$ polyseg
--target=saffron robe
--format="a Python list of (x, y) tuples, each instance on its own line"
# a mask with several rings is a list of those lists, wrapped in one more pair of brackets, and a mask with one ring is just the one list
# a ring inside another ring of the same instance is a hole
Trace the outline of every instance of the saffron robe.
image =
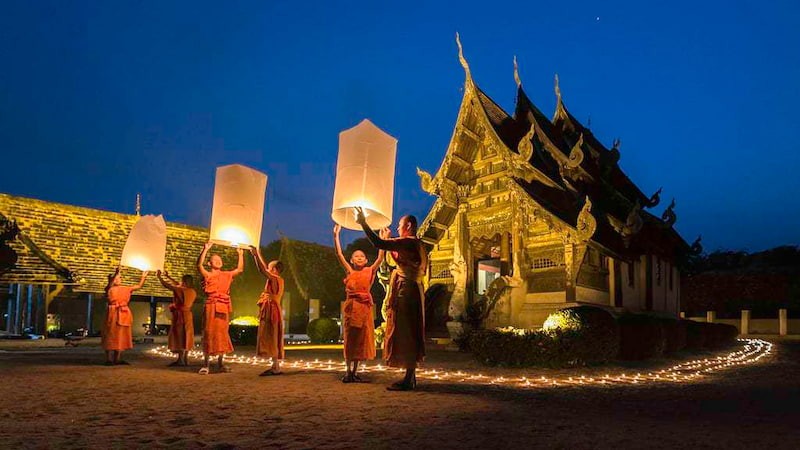
[(192, 349), (194, 345), (194, 330), (193, 317), (191, 309), (197, 295), (195, 290), (188, 287), (178, 286), (173, 289), (173, 301), (170, 307), (172, 315), (172, 320), (168, 338), (168, 346), (170, 350), (174, 352), (187, 351)]
[(350, 272), (344, 281), (347, 296), (342, 308), (344, 343), (344, 356), (346, 360), (355, 361), (363, 361), (375, 358), (376, 351), (374, 331), (373, 310), (374, 305), (370, 290), (376, 275), (370, 266)]
[(265, 287), (258, 300), (259, 312), (259, 323), (257, 335), (257, 355), (281, 360), (285, 357), (284, 342), (284, 332), (281, 301), (284, 293), (284, 280), (279, 277), (275, 278), (268, 278)]
[(233, 347), (229, 332), (229, 323), (232, 310), (230, 295), (230, 288), (233, 278), (233, 271), (212, 271), (205, 279), (205, 285), (204, 290), (207, 295), (207, 299), (204, 308), (204, 322), (202, 343), (204, 354), (211, 356), (221, 355), (233, 352)]
[(376, 248), (389, 251), (397, 266), (390, 278), (386, 309), (387, 310), (386, 331), (384, 342), (383, 356), (390, 367), (414, 368), (424, 360), (425, 352), (424, 342), (425, 338), (423, 277), (427, 268), (427, 254), (421, 240), (415, 237), (402, 237), (385, 240), (381, 239), (365, 223), (361, 225), (367, 237)]
[(128, 286), (113, 286), (107, 291), (108, 302), (106, 318), (104, 325), (101, 339), (104, 350), (109, 351), (118, 351), (127, 350), (133, 348), (132, 335), (132, 327), (133, 317), (129, 305), (131, 296), (133, 289)]

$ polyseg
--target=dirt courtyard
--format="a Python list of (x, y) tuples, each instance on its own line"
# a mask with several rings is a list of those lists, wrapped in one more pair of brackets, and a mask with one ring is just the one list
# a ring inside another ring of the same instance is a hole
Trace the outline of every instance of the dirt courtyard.
[[(151, 347), (141, 346), (127, 356), (131, 366), (103, 367), (101, 350), (97, 347), (59, 348), (8, 348), (0, 353), (0, 448), (434, 448), (800, 448), (800, 341), (778, 341), (773, 354), (752, 365), (723, 370), (690, 383), (651, 383), (621, 386), (583, 386), (524, 389), (421, 379), (415, 392), (387, 392), (384, 387), (397, 376), (392, 373), (371, 373), (369, 384), (341, 384), (341, 373), (288, 368), (284, 376), (258, 377), (261, 366), (233, 365), (233, 373), (198, 376), (195, 368), (166, 368), (169, 360), (147, 353)], [(431, 351), (426, 365), (509, 376), (565, 374), (565, 371), (493, 369), (478, 366), (467, 355), (444, 351)], [(676, 364), (677, 360), (662, 360), (645, 366), (622, 365), (578, 371), (574, 374), (596, 375), (605, 372), (652, 370)], [(342, 359), (336, 350), (288, 351), (287, 360), (318, 358)]]

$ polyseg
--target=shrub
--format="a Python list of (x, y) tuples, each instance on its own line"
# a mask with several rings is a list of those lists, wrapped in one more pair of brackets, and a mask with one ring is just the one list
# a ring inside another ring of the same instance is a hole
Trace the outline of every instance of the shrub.
[(338, 341), (340, 334), (339, 326), (336, 321), (330, 318), (317, 318), (308, 323), (307, 333), (312, 343), (329, 343)]
[(640, 360), (659, 356), (663, 354), (667, 343), (666, 333), (659, 319), (650, 316), (638, 314), (627, 314), (619, 317), (618, 321), (620, 328), (620, 351), (619, 355), (620, 359), (631, 360)]
[(735, 341), (738, 334), (738, 329), (732, 325), (716, 323), (705, 323), (708, 335), (707, 337), (706, 346), (711, 349), (723, 347), (731, 344)]
[(685, 325), (686, 331), (687, 343), (686, 348), (690, 350), (698, 350), (706, 347), (706, 333), (704, 333), (705, 323), (688, 320), (680, 320)]
[(658, 320), (662, 327), (665, 334), (666, 339), (664, 353), (672, 353), (685, 349), (687, 344), (686, 326), (684, 322), (676, 319), (660, 318)]
[(560, 310), (550, 315), (545, 322), (543, 328), (544, 332), (551, 332), (551, 337), (557, 341), (564, 352), (570, 355), (577, 365), (602, 363), (616, 358), (619, 352), (619, 327), (613, 316), (606, 310), (590, 306), (579, 306)]
[(229, 327), (229, 334), (233, 343), (237, 345), (256, 345), (257, 339), (257, 335), (258, 325), (241, 325), (231, 324)]
[(562, 310), (554, 313), (547, 330), (536, 331), (509, 328), (473, 331), (466, 339), (468, 347), (479, 361), (485, 364), (517, 367), (532, 366), (563, 367), (604, 363), (616, 357), (619, 343), (619, 332), (614, 318), (606, 311), (598, 308), (583, 306)]

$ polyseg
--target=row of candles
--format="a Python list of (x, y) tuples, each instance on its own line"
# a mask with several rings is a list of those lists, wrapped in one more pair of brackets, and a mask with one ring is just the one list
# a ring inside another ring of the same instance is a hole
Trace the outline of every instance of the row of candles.
[[(706, 358), (690, 360), (658, 371), (630, 373), (607, 373), (602, 375), (500, 376), (486, 375), (463, 370), (452, 371), (432, 368), (417, 370), (417, 377), (422, 379), (463, 383), (526, 388), (531, 387), (573, 386), (590, 385), (630, 385), (646, 383), (679, 382), (691, 382), (713, 373), (734, 367), (755, 363), (772, 353), (772, 343), (758, 339), (739, 339), (740, 348), (730, 353)], [(345, 370), (345, 362), (319, 359), (309, 360), (286, 360), (283, 367), (305, 371), (337, 372)], [(233, 354), (225, 358), (229, 363), (256, 365), (268, 365), (272, 359)], [(402, 373), (402, 369), (390, 368), (380, 364), (376, 365), (361, 364), (360, 371), (367, 373), (378, 373), (385, 372)], [(166, 347), (161, 346), (150, 350), (151, 354), (163, 357), (174, 356)], [(202, 358), (202, 352), (193, 349), (188, 355), (193, 358)]]

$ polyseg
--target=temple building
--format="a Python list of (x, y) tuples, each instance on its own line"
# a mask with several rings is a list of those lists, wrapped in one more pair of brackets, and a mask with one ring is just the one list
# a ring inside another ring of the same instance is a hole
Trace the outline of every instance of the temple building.
[(649, 211), (658, 205), (661, 190), (648, 196), (619, 168), (619, 140), (608, 148), (570, 113), (562, 97), (556, 76), (556, 107), (551, 119), (544, 115), (525, 93), (514, 61), (514, 74), (517, 86), (516, 104), (512, 115), (506, 112), (475, 84), (457, 38), (460, 62), (467, 74), (455, 127), (441, 166), (433, 175), (418, 169), (423, 190), (437, 197), (417, 233), (431, 249), (427, 280), (429, 289), (440, 283), (450, 292), (449, 315), (454, 321), (465, 321), (466, 306), (480, 301), (494, 306), (485, 322), (491, 326), (539, 327), (550, 313), (562, 308), (582, 304), (598, 305), (616, 311), (645, 311), (672, 316), (679, 316), (680, 266), (688, 254), (699, 249), (699, 240), (691, 247), (673, 228), (676, 219), (674, 199), (658, 217)]
[[(2, 315), (0, 329), (11, 334), (22, 334), (25, 330), (40, 335), (57, 330), (72, 332), (80, 328), (99, 333), (105, 315), (106, 302), (104, 290), (108, 277), (118, 263), (129, 232), (139, 216), (133, 214), (124, 214), (50, 202), (0, 193), (0, 311)], [(208, 231), (203, 228), (167, 222), (167, 247), (165, 267), (175, 279), (186, 273), (194, 275), (199, 286), (199, 275), (196, 268), (196, 258), (208, 238)], [(148, 328), (169, 323), (167, 306), (173, 295), (159, 283), (156, 274), (152, 272), (142, 289), (135, 292), (130, 305), (135, 319), (133, 335), (143, 335)], [(141, 272), (134, 269), (124, 269), (124, 285), (136, 284)], [(196, 308), (196, 320), (201, 320), (200, 308)]]

